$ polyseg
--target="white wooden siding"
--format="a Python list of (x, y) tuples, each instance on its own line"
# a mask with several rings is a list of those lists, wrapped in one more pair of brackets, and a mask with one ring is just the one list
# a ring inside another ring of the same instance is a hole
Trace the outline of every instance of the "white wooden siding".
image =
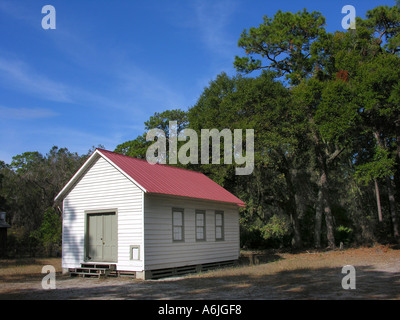
[[(69, 268), (79, 267), (84, 260), (85, 232), (85, 211), (103, 210), (117, 210), (118, 228), (118, 255), (117, 270), (136, 271), (143, 271), (143, 265), (144, 250), (143, 239), (143, 192), (134, 184), (104, 158), (100, 157), (89, 168), (72, 188), (68, 195), (65, 197), (63, 205), (63, 245), (62, 268)], [(140, 245), (140, 256), (141, 260), (137, 261), (130, 260), (130, 255), (129, 248), (133, 245)]]
[[(151, 195), (145, 194), (144, 224), (145, 258), (145, 270), (150, 270), (222, 261), (239, 259), (239, 219), (238, 208), (233, 205), (216, 203), (218, 202), (176, 198), (158, 195)], [(172, 208), (184, 208), (184, 242), (174, 242), (172, 236)], [(196, 241), (195, 218), (195, 209), (206, 210), (206, 241)], [(222, 210), (224, 213), (224, 240), (220, 241), (215, 239), (215, 210)]]

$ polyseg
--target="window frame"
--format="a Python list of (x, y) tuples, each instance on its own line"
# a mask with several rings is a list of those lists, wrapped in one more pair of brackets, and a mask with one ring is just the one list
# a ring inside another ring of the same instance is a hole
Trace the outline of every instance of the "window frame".
[[(202, 242), (200, 241), (206, 241), (206, 210), (197, 210), (196, 208), (195, 213), (195, 235), (196, 241)], [(198, 215), (202, 215), (203, 217), (203, 224), (202, 226), (198, 225), (198, 218), (197, 220)], [(198, 238), (198, 228), (201, 228), (203, 233), (203, 237), (202, 238)]]
[[(140, 253), (140, 245), (131, 245), (130, 248), (130, 260), (133, 261), (139, 261), (141, 260)], [(137, 249), (138, 251), (138, 256), (136, 260), (133, 256), (133, 249)]]
[[(224, 215), (224, 211), (220, 210), (216, 210), (215, 213), (215, 240), (218, 241), (224, 241), (225, 239), (225, 229), (224, 222), (225, 224)], [(217, 225), (217, 215), (221, 215), (221, 225)], [(221, 237), (217, 237), (217, 228), (221, 228)]]
[[(184, 230), (184, 209), (182, 208), (172, 208), (172, 241), (175, 242), (183, 242), (185, 241)], [(181, 213), (181, 218), (182, 222), (181, 225), (177, 225), (175, 224), (174, 213), (175, 213), (177, 212)], [(181, 228), (181, 239), (175, 239), (175, 228)]]

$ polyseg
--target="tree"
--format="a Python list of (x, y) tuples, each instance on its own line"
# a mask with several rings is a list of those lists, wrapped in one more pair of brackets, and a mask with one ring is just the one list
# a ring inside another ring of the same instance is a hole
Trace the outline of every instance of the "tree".
[(255, 128), (255, 169), (250, 176), (239, 177), (235, 175), (231, 165), (217, 165), (201, 166), (201, 170), (228, 189), (239, 195), (243, 195), (242, 199), (247, 203), (246, 215), (252, 216), (252, 224), (257, 217), (262, 229), (276, 213), (284, 214), (290, 217), (291, 223), (292, 242), (294, 247), (301, 247), (302, 243), (296, 201), (296, 178), (295, 169), (300, 163), (299, 140), (302, 135), (301, 128), (302, 124), (293, 109), (289, 91), (280, 83), (274, 80), (274, 75), (269, 72), (265, 72), (256, 78), (246, 78), (239, 75), (231, 78), (224, 73), (220, 75), (206, 87), (195, 105), (189, 109), (189, 127), (199, 132), (202, 128), (231, 129), (238, 129)]
[[(257, 28), (251, 28), (249, 32), (245, 30), (240, 37), (238, 45), (243, 48), (250, 57), (236, 58), (235, 65), (238, 71), (245, 72), (251, 72), (258, 69), (267, 68), (275, 70), (278, 76), (285, 75), (292, 85), (306, 84), (295, 91), (304, 105), (303, 110), (307, 116), (311, 140), (314, 146), (316, 168), (319, 172), (318, 184), (319, 188), (319, 198), (323, 206), (326, 218), (328, 242), (330, 247), (335, 248), (333, 220), (329, 195), (328, 161), (332, 161), (340, 154), (341, 150), (336, 148), (328, 157), (325, 152), (330, 149), (322, 139), (320, 128), (315, 122), (315, 110), (319, 105), (319, 101), (322, 96), (322, 86), (319, 81), (313, 80), (308, 83), (303, 82), (319, 73), (315, 70), (319, 61), (318, 56), (313, 55), (319, 40), (327, 39), (324, 27), (325, 19), (320, 13), (303, 11), (295, 14), (278, 11), (272, 20), (264, 16), (264, 23)], [(261, 60), (256, 60), (250, 55), (259, 54), (268, 63), (263, 65)]]
[(320, 227), (322, 214), (324, 214), (326, 223), (328, 244), (331, 248), (335, 248), (334, 223), (334, 219), (332, 211), (331, 187), (330, 182), (331, 178), (329, 173), (334, 163), (347, 147), (349, 134), (353, 129), (357, 116), (357, 110), (352, 102), (352, 90), (346, 82), (341, 80), (320, 80), (316, 77), (304, 81), (293, 90), (299, 108), (303, 108), (308, 120), (308, 133), (313, 146), (313, 161), (310, 165), (316, 173), (316, 180), (318, 187), (318, 193), (316, 202), (315, 233), (315, 246), (320, 248)]
[(397, 93), (397, 87), (400, 81), (400, 58), (396, 55), (385, 53), (381, 53), (372, 60), (365, 64), (359, 74), (359, 90), (360, 102), (362, 105), (362, 116), (364, 123), (369, 129), (369, 133), (374, 137), (376, 144), (375, 153), (370, 161), (359, 166), (358, 175), (367, 174), (365, 181), (375, 181), (380, 178), (384, 179), (387, 187), (393, 228), (393, 234), (395, 238), (400, 238), (397, 214), (397, 206), (391, 178), (399, 170), (395, 168), (396, 161), (399, 165), (400, 131), (400, 106), (394, 98)]
[[(298, 84), (302, 79), (311, 75), (314, 70), (314, 62), (310, 57), (311, 46), (314, 41), (325, 34), (325, 18), (318, 12), (310, 13), (305, 9), (296, 13), (278, 11), (272, 19), (264, 16), (262, 25), (261, 23), (258, 28), (253, 27), (243, 31), (237, 45), (245, 50), (246, 56), (241, 58), (236, 55), (234, 65), (238, 71), (247, 73), (261, 69), (267, 69), (277, 72), (278, 76), (285, 75), (292, 85)], [(259, 57), (263, 59), (257, 59)]]
[[(5, 163), (6, 162), (0, 161), (0, 191), (2, 188), (4, 177), (4, 173), (7, 167)], [(7, 209), (6, 200), (4, 196), (0, 193), (0, 211), (7, 211)]]
[[(21, 238), (26, 242), (21, 245), (31, 248), (31, 254), (35, 254), (36, 248), (32, 247), (42, 240), (48, 243), (51, 238), (50, 233), (54, 232), (54, 236), (59, 230), (54, 228), (45, 226), (46, 220), (50, 211), (56, 219), (61, 220), (61, 212), (59, 209), (59, 203), (54, 203), (54, 199), (57, 194), (94, 150), (89, 150), (88, 154), (80, 156), (76, 153), (72, 153), (65, 148), (59, 148), (55, 146), (44, 156), (38, 152), (26, 152), (22, 154), (14, 156), (10, 166), (4, 166), (1, 172), (3, 177), (0, 192), (0, 198), (5, 199), (5, 204), (9, 218), (15, 228), (22, 230)], [(46, 230), (42, 232), (44, 238), (38, 235), (39, 229), (45, 227)]]
[(61, 244), (62, 238), (62, 220), (59, 214), (56, 209), (50, 207), (43, 212), (43, 218), (41, 226), (36, 230), (31, 233), (31, 236), (37, 240), (37, 242), (45, 248), (45, 252), (47, 256), (52, 256), (54, 251), (57, 251)]
[(173, 109), (171, 110), (167, 110), (161, 113), (156, 112), (148, 121), (145, 121), (145, 130), (156, 129), (160, 129), (165, 132), (168, 139), (169, 127), (169, 121), (177, 121), (177, 129), (178, 135), (182, 130), (188, 126), (188, 120), (187, 113), (180, 109)]
[(384, 181), (389, 201), (389, 211), (391, 217), (394, 237), (399, 239), (399, 230), (397, 214), (397, 207), (392, 178), (394, 176), (398, 194), (400, 190), (400, 173), (397, 168), (400, 163), (400, 113), (398, 96), (400, 77), (400, 59), (398, 53), (400, 49), (400, 10), (398, 6), (391, 7), (385, 6), (379, 6), (367, 12), (367, 19), (357, 19), (357, 29), (341, 36), (347, 43), (339, 50), (341, 59), (341, 68), (347, 71), (356, 84), (355, 99), (359, 110), (361, 134), (367, 144), (363, 144), (355, 148), (358, 155), (356, 161), (356, 178), (360, 181), (367, 184), (373, 181), (377, 201), (378, 215), (382, 221), (382, 212), (380, 202), (379, 180)]
[(170, 130), (169, 125), (170, 121), (177, 121), (177, 128), (175, 128), (178, 135), (184, 128), (188, 126), (187, 112), (179, 109), (173, 109), (171, 110), (167, 110), (161, 113), (157, 112), (146, 121), (144, 122), (146, 132), (139, 136), (136, 139), (122, 143), (123, 144), (118, 145), (114, 151), (115, 152), (141, 159), (146, 159), (146, 153), (147, 149), (152, 143), (152, 141), (146, 141), (146, 133), (148, 130), (155, 129), (159, 129), (163, 131), (166, 135), (167, 143), (166, 149), (168, 153), (169, 147), (169, 132)]
[(145, 159), (146, 157), (146, 151), (148, 147), (151, 143), (146, 141), (145, 134), (141, 135), (139, 135), (136, 139), (124, 142), (125, 143), (120, 144), (115, 148), (114, 152), (141, 159)]
[(380, 45), (388, 52), (395, 54), (400, 51), (400, 8), (398, 5), (393, 7), (385, 6), (379, 6), (367, 12), (367, 18), (364, 22), (364, 25), (378, 35), (376, 42)]
[[(309, 168), (313, 167), (317, 175), (318, 193), (316, 197), (315, 237), (316, 245), (319, 246), (319, 237), (321, 210), (325, 213), (328, 243), (331, 248), (335, 246), (331, 191), (332, 180), (337, 179), (330, 174), (341, 156), (349, 158), (356, 154), (361, 159), (365, 149), (372, 153), (377, 152), (377, 156), (369, 159), (375, 159), (376, 168), (369, 166), (359, 168), (357, 175), (376, 173), (374, 180), (378, 178), (377, 172), (386, 164), (394, 165), (392, 160), (395, 150), (399, 159), (400, 146), (399, 142), (400, 124), (398, 108), (399, 102), (398, 54), (400, 47), (400, 14), (399, 7), (381, 6), (367, 12), (367, 19), (357, 18), (357, 29), (333, 34), (325, 32), (323, 16), (317, 12), (278, 13), (271, 19), (264, 16), (264, 23), (257, 27), (243, 32), (237, 44), (247, 52), (245, 57), (236, 57), (235, 64), (238, 71), (247, 73), (266, 68), (276, 71), (278, 77), (285, 75), (293, 87), (292, 93), (296, 96), (299, 110), (303, 110), (308, 119), (307, 129), (314, 152)], [(390, 175), (385, 176), (392, 219), (394, 234), (398, 234), (395, 199)], [(376, 140), (379, 148), (371, 148), (359, 149), (358, 141), (371, 141), (371, 137)], [(400, 175), (398, 170), (387, 168), (386, 173), (393, 172), (396, 179), (396, 185), (400, 186)]]

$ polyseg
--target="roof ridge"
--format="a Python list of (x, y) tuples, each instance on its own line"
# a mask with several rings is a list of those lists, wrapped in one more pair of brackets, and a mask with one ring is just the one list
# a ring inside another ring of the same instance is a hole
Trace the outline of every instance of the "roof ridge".
[(152, 164), (145, 159), (136, 158), (131, 156), (130, 156), (115, 152), (100, 148), (96, 148), (96, 150), (108, 152), (116, 155), (121, 156), (140, 161), (145, 162), (151, 165), (157, 165), (166, 167), (174, 169), (182, 170), (186, 171), (203, 175), (207, 177), (204, 173), (201, 172), (188, 169), (177, 167), (168, 164), (164, 164), (158, 163)]

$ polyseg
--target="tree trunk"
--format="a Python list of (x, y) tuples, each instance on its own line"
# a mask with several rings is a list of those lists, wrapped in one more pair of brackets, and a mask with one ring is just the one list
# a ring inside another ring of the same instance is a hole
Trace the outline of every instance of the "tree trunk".
[[(397, 209), (396, 202), (393, 190), (391, 178), (388, 176), (384, 179), (386, 179), (386, 183), (388, 192), (389, 202), (389, 206), (391, 217), (393, 230), (393, 234), (396, 240), (399, 241), (400, 237), (399, 232), (399, 228), (397, 218)], [(375, 138), (378, 146), (384, 149), (388, 149), (387, 148), (385, 141), (382, 141), (380, 135), (379, 131), (376, 130), (374, 133)]]
[(321, 149), (320, 140), (316, 131), (314, 129), (312, 132), (315, 145), (315, 151), (317, 163), (317, 168), (320, 175), (318, 183), (319, 189), (320, 194), (321, 192), (321, 200), (323, 211), (325, 215), (325, 219), (327, 230), (327, 235), (328, 245), (331, 249), (335, 249), (334, 225), (329, 195), (329, 187), (327, 171), (327, 160), (323, 153)]
[(288, 202), (289, 212), (293, 229), (292, 247), (297, 248), (301, 248), (302, 246), (302, 242), (300, 228), (300, 224), (298, 218), (297, 208), (296, 201), (296, 195), (294, 187), (292, 182), (291, 177), (288, 172), (285, 172), (285, 177), (286, 183), (288, 187), (288, 195), (289, 197)]
[(321, 227), (322, 223), (323, 205), (322, 201), (323, 201), (321, 188), (320, 190), (319, 188), (318, 195), (316, 206), (314, 232), (314, 245), (317, 249), (321, 247)]
[(335, 249), (334, 225), (329, 196), (328, 182), (327, 177), (326, 171), (323, 168), (320, 178), (320, 186), (323, 199), (323, 205), (327, 230), (327, 235), (328, 245), (331, 249)]
[(292, 209), (291, 218), (294, 234), (292, 240), (292, 246), (297, 249), (302, 247), (302, 242), (300, 230), (300, 226), (299, 222), (296, 208)]
[(399, 232), (399, 228), (398, 224), (397, 217), (396, 203), (392, 186), (392, 182), (390, 177), (388, 176), (386, 179), (389, 201), (391, 217), (393, 229), (393, 234), (396, 240), (400, 240)]
[(291, 173), (289, 164), (285, 154), (280, 150), (275, 150), (279, 156), (283, 164), (280, 168), (280, 170), (283, 174), (285, 178), (286, 186), (287, 184), (288, 199), (285, 210), (289, 213), (293, 230), (292, 246), (295, 248), (301, 248), (303, 244), (301, 237), (300, 224), (298, 218), (296, 196), (296, 191), (293, 182), (293, 177)]
[(380, 193), (378, 183), (376, 179), (374, 180), (375, 186), (375, 191), (377, 204), (378, 216), (379, 222), (381, 222), (383, 221), (381, 205), (380, 198)]
[(397, 154), (397, 158), (398, 162), (396, 163), (400, 164), (400, 119), (399, 119), (395, 121), (395, 131), (396, 137), (397, 149), (396, 147)]
[(398, 119), (395, 123), (396, 145), (397, 143), (396, 150), (396, 163), (397, 169), (394, 175), (394, 180), (396, 191), (396, 201), (399, 202), (400, 200), (400, 170), (397, 168), (400, 168), (400, 119)]

